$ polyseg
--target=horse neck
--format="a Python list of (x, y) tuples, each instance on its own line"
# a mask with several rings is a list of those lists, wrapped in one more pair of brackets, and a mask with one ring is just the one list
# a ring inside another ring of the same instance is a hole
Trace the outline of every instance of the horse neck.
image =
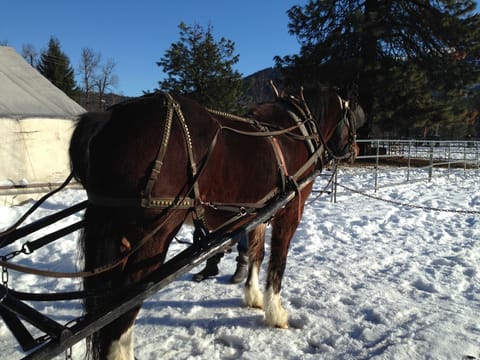
[(292, 125), (292, 119), (289, 115), (288, 111), (285, 107), (284, 102), (277, 101), (275, 102), (265, 103), (258, 105), (251, 109), (250, 114), (255, 120), (259, 122), (263, 125), (271, 126), (273, 128), (286, 128)]

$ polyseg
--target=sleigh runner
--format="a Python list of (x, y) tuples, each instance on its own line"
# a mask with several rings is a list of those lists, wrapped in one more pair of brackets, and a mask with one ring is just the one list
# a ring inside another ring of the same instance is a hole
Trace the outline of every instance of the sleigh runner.
[[(133, 358), (133, 348), (112, 350), (111, 342), (132, 326), (136, 313), (144, 300), (210, 257), (233, 246), (240, 232), (249, 233), (250, 251), (249, 277), (246, 284), (246, 303), (251, 306), (263, 306), (263, 300), (254, 279), (263, 258), (264, 224), (273, 220), (272, 245), (278, 240), (282, 257), (277, 258), (272, 248), (270, 271), (278, 268), (279, 274), (269, 275), (267, 282), (268, 299), (266, 304), (267, 324), (285, 327), (286, 315), (279, 304), (280, 283), (289, 242), (300, 220), (305, 200), (311, 190), (314, 179), (320, 174), (324, 153), (338, 159), (353, 156), (356, 128), (361, 125), (363, 113), (359, 106), (354, 111), (331, 90), (311, 93), (309, 100), (279, 97), (271, 104), (260, 104), (248, 119), (198, 107), (190, 102), (166, 94), (154, 95), (114, 107), (108, 115), (84, 115), (73, 135), (70, 150), (74, 175), (87, 190), (88, 200), (33, 223), (6, 233), (0, 238), (0, 247), (4, 247), (19, 239), (74, 213), (87, 209), (83, 220), (24, 244), (20, 250), (0, 257), (3, 268), (3, 283), (0, 287), (0, 315), (25, 351), (32, 351), (24, 359), (50, 359), (86, 337), (94, 340), (94, 358), (102, 359), (118, 351), (126, 353), (122, 358)], [(109, 222), (118, 223), (110, 232), (100, 249), (85, 245), (85, 270), (78, 273), (56, 273), (24, 268), (9, 261), (19, 252), (31, 252), (81, 228), (85, 237), (92, 236), (92, 223), (114, 216)], [(80, 277), (84, 279), (84, 290), (57, 294), (33, 294), (17, 292), (8, 288), (8, 269), (58, 277)], [(62, 325), (31, 307), (26, 301), (85, 299), (86, 313)], [(187, 217), (192, 217), (195, 228), (193, 244), (171, 259), (163, 263), (169, 243)], [(154, 154), (145, 160), (149, 165), (140, 170), (143, 175), (124, 174), (124, 170), (138, 171), (142, 162), (125, 162), (121, 154), (138, 156), (139, 149), (161, 139)], [(235, 179), (234, 173), (218, 160), (234, 161), (244, 175), (257, 176), (262, 183), (255, 188), (244, 182), (242, 187), (235, 183), (226, 184), (222, 181)], [(143, 122), (132, 131), (138, 137), (152, 134), (151, 125), (157, 130), (154, 139), (131, 140), (131, 134), (119, 135), (125, 129), (130, 130), (125, 119), (138, 111)], [(262, 151), (262, 156), (253, 159), (237, 151), (231, 160), (229, 149), (241, 141), (253, 150)], [(145, 257), (144, 248), (159, 243), (158, 263), (151, 265), (152, 254)], [(46, 335), (34, 339), (20, 319), (29, 323)], [(158, 113), (157, 109), (164, 113), (160, 128), (150, 114)], [(292, 221), (285, 243), (278, 237)], [(145, 261), (141, 278), (135, 274)], [(195, 125), (204, 127), (201, 133), (193, 131)], [(113, 176), (117, 179), (114, 188), (108, 178)], [(252, 161), (258, 161), (261, 166), (254, 167)], [(276, 305), (270, 309), (270, 298)], [(87, 257), (95, 250), (95, 258)]]

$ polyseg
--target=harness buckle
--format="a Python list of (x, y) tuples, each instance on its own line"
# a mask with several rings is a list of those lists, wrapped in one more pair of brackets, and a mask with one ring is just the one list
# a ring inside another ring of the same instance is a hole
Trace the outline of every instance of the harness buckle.
[(299, 191), (299, 187), (297, 181), (292, 177), (294, 176), (286, 176), (286, 189), (287, 191), (294, 190), (297, 194)]

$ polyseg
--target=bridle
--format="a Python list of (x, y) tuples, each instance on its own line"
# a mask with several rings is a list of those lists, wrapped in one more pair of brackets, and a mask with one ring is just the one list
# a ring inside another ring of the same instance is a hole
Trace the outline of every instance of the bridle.
[[(343, 99), (338, 95), (337, 95), (341, 105), (341, 115), (331, 137), (325, 145), (329, 156), (336, 160), (342, 160), (351, 158), (354, 154), (353, 146), (356, 142), (356, 123), (350, 107), (349, 101)], [(345, 127), (347, 127), (348, 133), (348, 139), (345, 145), (341, 149), (338, 145), (342, 137)]]
[[(351, 158), (354, 154), (353, 146), (356, 142), (356, 123), (348, 100), (345, 100), (336, 93), (341, 109), (340, 116), (335, 127), (332, 134), (327, 141), (323, 135), (322, 135), (319, 128), (321, 119), (315, 119), (306, 100), (305, 100), (302, 87), (300, 91), (300, 98), (290, 97), (286, 98), (290, 104), (294, 106), (300, 115), (300, 119), (296, 122), (304, 125), (305, 131), (300, 127), (303, 133), (309, 134), (309, 139), (315, 139), (317, 136), (320, 141), (312, 145), (312, 141), (308, 144), (310, 151), (313, 152), (312, 148), (317, 149), (322, 145), (330, 159), (342, 160)], [(341, 148), (338, 146), (346, 126), (348, 130), (348, 142)], [(278, 94), (278, 90), (273, 92)], [(322, 117), (321, 113), (318, 117)]]

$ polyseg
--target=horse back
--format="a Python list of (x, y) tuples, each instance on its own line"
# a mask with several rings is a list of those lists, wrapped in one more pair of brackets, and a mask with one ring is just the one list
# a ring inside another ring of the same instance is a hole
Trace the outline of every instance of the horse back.
[[(103, 114), (88, 113), (81, 117), (71, 141), (72, 166), (81, 176), (83, 185), (88, 191), (114, 197), (137, 197), (144, 189), (162, 143), (166, 127), (168, 100), (164, 94), (156, 94), (137, 98), (115, 105)], [(195, 102), (182, 97), (177, 97), (184, 118), (188, 120), (189, 141), (186, 137), (182, 126), (177, 119), (172, 121), (169, 138), (166, 147), (167, 151), (157, 184), (152, 195), (167, 196), (177, 196), (180, 186), (186, 183), (189, 175), (187, 149), (190, 142), (193, 147), (194, 161), (198, 163), (208, 147), (217, 124), (205, 109)], [(81, 158), (75, 154), (82, 154)]]

